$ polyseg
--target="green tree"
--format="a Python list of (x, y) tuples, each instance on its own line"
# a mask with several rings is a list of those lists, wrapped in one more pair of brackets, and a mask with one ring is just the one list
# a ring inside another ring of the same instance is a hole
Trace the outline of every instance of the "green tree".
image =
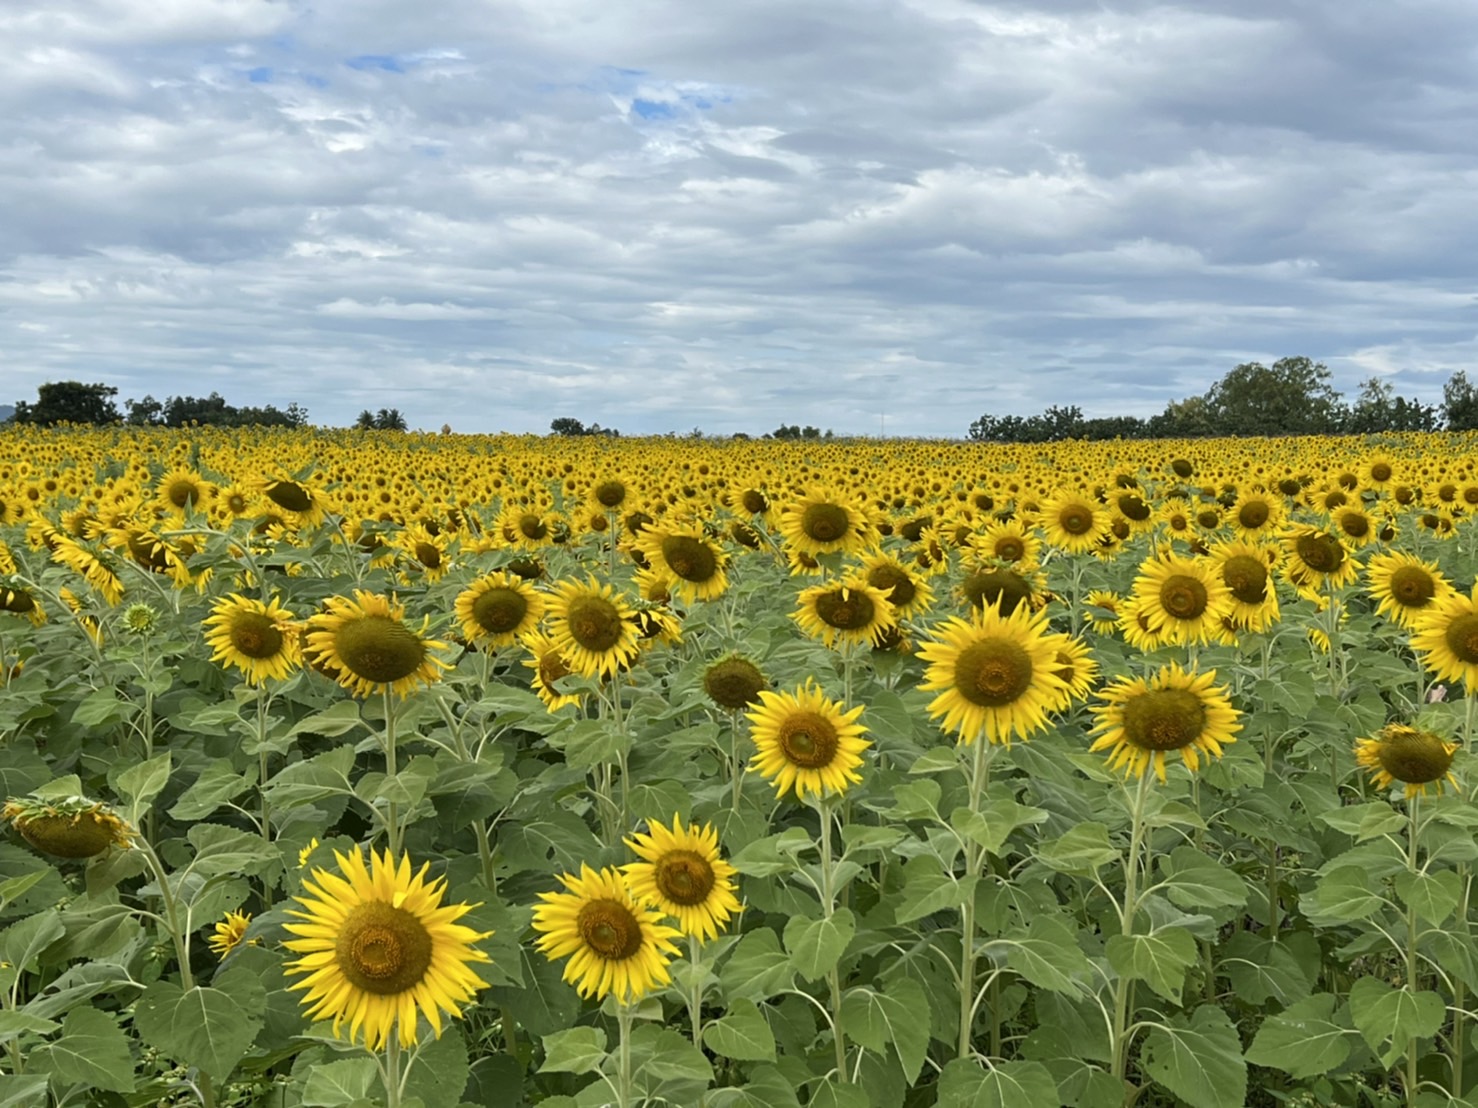
[(1468, 379), (1465, 372), (1460, 370), (1454, 373), (1444, 385), (1443, 392), (1442, 415), (1447, 430), (1458, 431), (1478, 429), (1478, 390)]
[(1205, 397), (1209, 414), (1218, 434), (1229, 435), (1319, 434), (1339, 429), (1343, 414), (1340, 395), (1331, 385), (1332, 375), (1326, 366), (1303, 356), (1281, 358), (1270, 367), (1255, 362), (1238, 365), (1211, 388)]
[(38, 398), (35, 404), (17, 401), (13, 418), (16, 423), (48, 425), (64, 422), (79, 424), (108, 424), (120, 420), (120, 413), (112, 398), (119, 392), (116, 388), (99, 383), (87, 384), (75, 381), (44, 383), (38, 390)]

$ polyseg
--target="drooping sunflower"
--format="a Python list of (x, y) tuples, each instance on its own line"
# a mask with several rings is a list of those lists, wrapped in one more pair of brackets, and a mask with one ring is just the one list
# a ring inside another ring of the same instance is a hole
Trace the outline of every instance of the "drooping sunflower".
[(1358, 566), (1339, 537), (1323, 529), (1305, 524), (1293, 526), (1285, 533), (1283, 541), (1286, 556), (1282, 564), (1283, 575), (1295, 589), (1306, 595), (1313, 595), (1324, 589), (1335, 589), (1350, 583), (1358, 575)]
[(1205, 643), (1218, 634), (1222, 619), (1231, 613), (1233, 605), (1230, 590), (1219, 574), (1202, 559), (1184, 557), (1173, 554), (1147, 560), (1142, 565), (1133, 585), (1133, 595), (1153, 631), (1163, 642), (1180, 644)]
[(1280, 618), (1280, 608), (1271, 571), (1279, 556), (1278, 549), (1269, 545), (1238, 541), (1217, 543), (1209, 549), (1208, 554), (1231, 595), (1230, 619), (1236, 627), (1254, 632), (1266, 630)]
[(638, 833), (624, 841), (642, 860), (621, 867), (633, 895), (677, 920), (679, 931), (706, 941), (714, 939), (740, 909), (733, 879), (737, 871), (721, 857), (716, 830), (710, 825), (691, 824), (685, 830), (676, 814), (670, 829), (659, 822), (650, 822), (647, 834)]
[(408, 525), (396, 538), (395, 545), (403, 554), (412, 571), (430, 584), (443, 579), (453, 566), (448, 553), (452, 536), (444, 531), (434, 534), (423, 524)]
[(573, 579), (557, 582), (546, 607), (550, 637), (559, 648), (564, 661), (574, 673), (589, 677), (609, 677), (631, 662), (640, 651), (632, 606), (609, 585), (601, 585), (592, 575), (585, 584)]
[(924, 613), (932, 606), (934, 599), (933, 589), (926, 580), (913, 574), (901, 561), (889, 554), (876, 550), (861, 557), (861, 571), (866, 582), (880, 590), (893, 607), (895, 620), (912, 619)]
[(1440, 572), (1435, 562), (1424, 562), (1413, 555), (1403, 552), (1377, 554), (1370, 559), (1366, 567), (1368, 591), (1378, 601), (1377, 612), (1391, 619), (1407, 631), (1414, 630), (1418, 621), (1437, 599), (1445, 597), (1454, 591), (1453, 586)]
[(332, 1019), (335, 1037), (347, 1020), (349, 1041), (362, 1040), (368, 1050), (378, 1051), (394, 1032), (403, 1048), (415, 1045), (419, 1011), (439, 1038), (443, 1012), (457, 1019), (486, 984), (471, 966), (491, 959), (472, 944), (490, 935), (457, 923), (475, 904), (443, 905), (445, 879), (427, 880), (429, 862), (413, 874), (409, 857), (371, 851), (368, 868), (359, 846), (348, 855), (335, 851), (339, 874), (315, 867), (303, 885), (307, 895), (294, 897), (304, 910), (288, 910), (300, 922), (283, 925), (296, 937), (283, 945), (302, 957), (283, 966), (288, 975), (307, 975), (289, 988), (305, 992), (301, 999), (311, 1020)]
[(1469, 696), (1478, 693), (1478, 583), (1468, 595), (1455, 590), (1435, 597), (1414, 621), (1411, 646), (1425, 667), (1440, 679), (1448, 681), (1462, 681)]
[(729, 585), (726, 570), (729, 556), (707, 538), (701, 525), (668, 524), (647, 529), (635, 541), (635, 545), (644, 555), (653, 571), (664, 572), (672, 579), (672, 589), (688, 601), (710, 600), (722, 595)]
[(536, 627), (544, 612), (544, 597), (528, 583), (514, 575), (499, 571), (479, 578), (457, 596), (453, 605), (466, 641), (497, 648), (510, 645)]
[(241, 943), (244, 938), (252, 917), (251, 913), (235, 912), (227, 912), (225, 917), (214, 925), (212, 934), (207, 940), (208, 947), (222, 960)]
[(682, 641), (682, 620), (672, 611), (662, 604), (643, 603), (634, 610), (632, 621), (637, 632), (639, 649), (644, 652), (658, 645), (674, 646)]
[(31, 592), (12, 579), (9, 583), (0, 578), (0, 612), (6, 612), (24, 617), (35, 626), (40, 626), (46, 622), (45, 610), (38, 603)]
[(103, 853), (113, 847), (129, 849), (137, 832), (107, 805), (79, 796), (54, 798), (33, 795), (9, 799), (0, 811), (0, 821), (8, 823), (35, 849), (51, 856), (68, 859), (89, 858)]
[(240, 670), (249, 685), (259, 685), (267, 679), (285, 679), (302, 663), (298, 633), (292, 612), (281, 606), (276, 596), (269, 603), (236, 594), (231, 594), (213, 604), (210, 615), (203, 623), (206, 645), (212, 648), (211, 660)]
[(555, 688), (555, 682), (574, 673), (565, 661), (559, 646), (550, 638), (541, 632), (536, 630), (525, 633), (520, 640), (532, 656), (523, 662), (524, 666), (532, 670), (531, 687), (551, 713), (569, 705), (578, 705), (583, 701), (580, 693), (562, 693)]
[(1370, 771), (1371, 780), (1378, 788), (1389, 789), (1397, 780), (1404, 785), (1404, 795), (1408, 798), (1420, 795), (1441, 795), (1448, 784), (1458, 787), (1450, 768), (1459, 745), (1445, 740), (1438, 735), (1399, 723), (1389, 723), (1375, 737), (1358, 739), (1355, 745), (1356, 763)]
[(1160, 670), (1151, 678), (1121, 678), (1099, 692), (1101, 703), (1093, 708), (1097, 736), (1089, 751), (1110, 751), (1109, 768), (1122, 769), (1126, 777), (1141, 777), (1152, 766), (1160, 782), (1166, 781), (1165, 754), (1179, 752), (1189, 771), (1198, 771), (1201, 756), (1218, 757), (1241, 728), (1239, 713), (1232, 707), (1225, 688), (1214, 687), (1215, 669), (1202, 674), (1184, 671), (1177, 662)]
[(567, 891), (539, 893), (541, 903), (533, 909), (533, 928), (541, 933), (535, 947), (551, 961), (568, 956), (562, 974), (563, 980), (574, 985), (581, 996), (602, 999), (613, 992), (618, 1001), (628, 1004), (671, 981), (668, 963), (678, 952), (672, 941), (681, 933), (661, 922), (663, 911), (638, 903), (622, 874), (612, 866), (597, 872), (582, 863), (580, 876), (562, 874), (558, 878)]
[(1109, 512), (1093, 499), (1083, 493), (1064, 490), (1047, 499), (1041, 506), (1039, 522), (1048, 543), (1069, 553), (1079, 554), (1093, 551), (1110, 531), (1111, 518)]
[(404, 698), (419, 685), (435, 683), (448, 666), (431, 652), (447, 649), (447, 643), (423, 637), (430, 620), (424, 620), (419, 631), (404, 623), (404, 606), (398, 600), (355, 589), (352, 599), (334, 596), (324, 602), (325, 611), (308, 620), (307, 647), (335, 681), (361, 698), (374, 695), (387, 687)]
[(830, 489), (814, 489), (782, 509), (777, 526), (789, 546), (813, 558), (835, 552), (856, 553), (875, 542), (877, 537), (876, 527), (865, 511), (849, 497)]
[(252, 486), (276, 507), (287, 514), (289, 523), (297, 528), (310, 529), (319, 525), (325, 520), (331, 504), (325, 493), (313, 486), (299, 480), (280, 476), (276, 477), (260, 477), (251, 482)]
[(1044, 574), (1038, 569), (1024, 566), (1000, 567), (986, 567), (975, 568), (961, 579), (958, 586), (959, 595), (974, 609), (997, 609), (1008, 616), (1024, 605), (1028, 610), (1036, 610), (1050, 601), (1050, 594), (1046, 591)]
[(942, 728), (957, 733), (960, 741), (968, 745), (983, 736), (992, 743), (1009, 744), (1013, 736), (1025, 739), (1048, 724), (1048, 714), (1065, 705), (1069, 686), (1058, 673), (1057, 647), (1047, 630), (1047, 615), (1019, 607), (1007, 616), (994, 607), (975, 611), (969, 621), (953, 616), (934, 629), (935, 640), (924, 644), (918, 652), (928, 665), (919, 689), (940, 692), (927, 707), (931, 717), (942, 717)]
[(806, 634), (819, 639), (829, 648), (840, 642), (845, 645), (875, 644), (886, 630), (897, 622), (893, 607), (884, 592), (859, 574), (841, 580), (804, 589), (797, 598), (798, 606), (792, 617)]
[(761, 670), (754, 662), (740, 655), (732, 654), (707, 667), (703, 679), (704, 690), (712, 701), (719, 707), (729, 711), (739, 711), (758, 702), (760, 692), (768, 687), (768, 682)]
[(872, 745), (862, 737), (867, 728), (857, 721), (864, 708), (860, 706), (847, 710), (838, 702), (828, 699), (818, 686), (808, 681), (792, 694), (763, 690), (758, 693), (760, 704), (747, 713), (757, 751), (752, 768), (771, 781), (781, 798), (793, 789), (798, 799), (803, 800), (808, 792), (820, 798), (828, 793), (840, 794), (862, 779), (856, 769), (863, 763), (862, 752)]

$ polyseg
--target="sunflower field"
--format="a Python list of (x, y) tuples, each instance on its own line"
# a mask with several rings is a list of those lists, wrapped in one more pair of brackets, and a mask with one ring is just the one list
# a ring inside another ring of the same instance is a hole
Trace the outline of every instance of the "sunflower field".
[(3, 429), (0, 445), (0, 1107), (171, 1105), (366, 1108), (697, 1106), (708, 1108), (1478, 1107), (1478, 962), (1472, 891), (1478, 852), (1478, 775), (1471, 767), (1478, 686), (1478, 440), (1465, 435), (990, 446), (952, 443), (551, 439), (315, 431)]

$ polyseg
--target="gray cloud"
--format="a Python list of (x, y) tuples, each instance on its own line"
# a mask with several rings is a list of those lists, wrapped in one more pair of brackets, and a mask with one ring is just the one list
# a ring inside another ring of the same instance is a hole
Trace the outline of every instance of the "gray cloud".
[(755, 0), (711, 7), (668, 0), (447, 0), (431, 9), (394, 0), (75, 0), (0, 16), (12, 57), (0, 103), (0, 317), (6, 385), (21, 399), (47, 379), (109, 380), (127, 395), (220, 392), (236, 403), (304, 403), (317, 421), (347, 424), (361, 407), (400, 406), (414, 426), (543, 431), (560, 414), (635, 431), (763, 431), (787, 421), (866, 433), (959, 434), (981, 412), (1029, 414), (1066, 398), (1092, 415), (1149, 414), (1208, 385), (1237, 362), (1302, 352), (1328, 362), (1346, 392), (1373, 373), (1430, 402), (1478, 348), (1470, 259), (1478, 243), (1470, 196), (1478, 162), (1464, 137), (1478, 101), (1469, 52), (1478, 13), (1466, 0), (1380, 5), (1331, 0), (997, 3), (951, 0)]

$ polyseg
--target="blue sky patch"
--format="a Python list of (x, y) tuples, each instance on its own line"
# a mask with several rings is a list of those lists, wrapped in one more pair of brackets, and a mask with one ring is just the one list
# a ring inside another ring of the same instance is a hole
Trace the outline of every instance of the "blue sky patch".
[(248, 80), (253, 83), (268, 83), (272, 81), (274, 71), (272, 67), (268, 66), (258, 66), (247, 71)]
[(387, 72), (396, 73), (404, 73), (405, 69), (401, 62), (394, 55), (366, 54), (347, 59), (345, 63), (350, 67), (357, 70), (364, 70), (377, 69)]

